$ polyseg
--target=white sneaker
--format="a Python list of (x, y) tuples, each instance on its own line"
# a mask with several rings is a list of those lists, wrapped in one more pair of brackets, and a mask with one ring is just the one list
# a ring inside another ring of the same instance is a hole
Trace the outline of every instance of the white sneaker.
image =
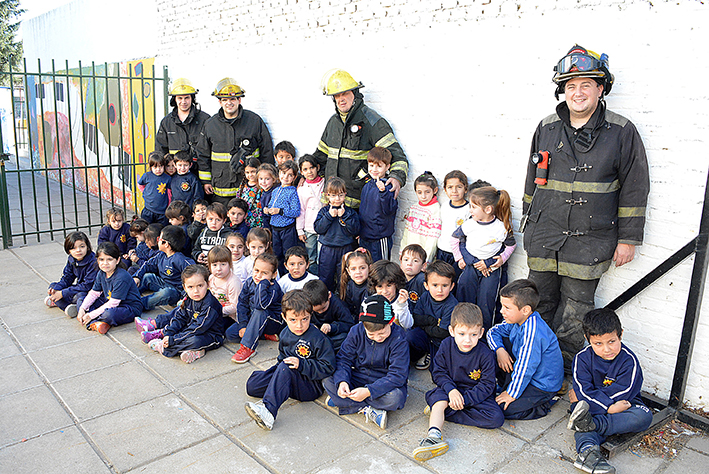
[(387, 413), (385, 410), (372, 408), (371, 406), (367, 406), (361, 411), (365, 416), (365, 422), (373, 422), (382, 429), (386, 429), (387, 419)]
[(47, 296), (44, 300), (44, 304), (48, 307), (53, 308), (51, 307), (56, 307), (56, 305), (54, 301), (52, 300), (50, 296)]
[(64, 310), (65, 314), (71, 318), (76, 318), (78, 314), (78, 309), (76, 304), (70, 304)]
[(245, 409), (248, 415), (256, 422), (258, 426), (266, 430), (272, 430), (274, 422), (274, 417), (262, 402), (255, 403), (251, 402), (247, 402), (245, 405)]

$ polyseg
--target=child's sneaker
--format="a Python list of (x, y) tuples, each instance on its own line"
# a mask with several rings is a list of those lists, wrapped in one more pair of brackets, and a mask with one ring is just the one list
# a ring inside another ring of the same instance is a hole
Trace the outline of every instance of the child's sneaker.
[(427, 404), (423, 411), (423, 414), (427, 416), (429, 416), (431, 412), (431, 407), (428, 405)]
[(240, 345), (240, 347), (237, 351), (232, 357), (232, 362), (240, 364), (245, 363), (257, 352), (243, 345)]
[(156, 339), (161, 339), (164, 337), (162, 331), (163, 330), (155, 330), (151, 331), (147, 331), (141, 332), (141, 341), (147, 344)]
[(574, 466), (577, 468), (589, 473), (598, 474), (616, 474), (616, 469), (611, 465), (610, 465), (600, 451), (600, 447), (596, 445), (578, 454)]
[(275, 334), (271, 335), (272, 334), (264, 334), (263, 337), (266, 340), (274, 342), (279, 342), (279, 336)]
[(416, 362), (415, 367), (418, 370), (425, 370), (429, 368), (430, 366), (431, 359), (430, 354), (427, 353)]
[(365, 421), (366, 423), (371, 421), (382, 429), (386, 429), (387, 419), (387, 412), (384, 410), (372, 408), (371, 406), (367, 406), (362, 409), (362, 412), (365, 416)]
[(202, 357), (205, 355), (206, 351), (204, 349), (200, 350), (190, 350), (182, 352), (180, 355), (181, 360), (187, 364), (189, 364)]
[(420, 442), (420, 446), (413, 451), (413, 457), (418, 461), (424, 461), (443, 454), (448, 450), (449, 446), (447, 442), (439, 438), (429, 436), (425, 438)]
[(162, 345), (162, 339), (158, 338), (152, 340), (148, 343), (148, 347), (152, 350), (158, 352), (159, 352), (158, 345)]
[(585, 401), (581, 400), (576, 405), (568, 421), (567, 428), (579, 432), (588, 432), (596, 430), (596, 425), (589, 411), (589, 404)]
[(262, 402), (255, 403), (251, 402), (247, 402), (245, 405), (245, 409), (248, 415), (256, 422), (258, 426), (266, 430), (272, 430), (274, 422), (274, 417)]
[(56, 307), (56, 303), (52, 300), (50, 296), (47, 296), (44, 301), (44, 304), (49, 307), (52, 308), (52, 307)]
[(331, 397), (328, 395), (325, 401), (325, 403), (328, 407), (335, 408), (336, 408), (336, 406), (333, 401)]
[(64, 309), (65, 314), (71, 318), (73, 318), (77, 317), (78, 313), (78, 309), (76, 304), (70, 304)]
[(110, 324), (107, 323), (102, 321), (94, 321), (96, 322), (92, 322), (88, 327), (88, 330), (95, 331), (101, 334), (106, 334), (110, 328)]
[(153, 320), (149, 319), (143, 319), (137, 316), (134, 321), (135, 321), (135, 327), (138, 332), (143, 333), (141, 332), (153, 331), (157, 329)]

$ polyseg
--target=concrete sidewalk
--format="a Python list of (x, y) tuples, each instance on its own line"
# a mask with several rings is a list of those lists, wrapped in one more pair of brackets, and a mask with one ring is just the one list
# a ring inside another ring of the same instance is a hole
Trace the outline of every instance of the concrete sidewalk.
[[(568, 400), (559, 401), (545, 419), (527, 422), (508, 422), (500, 429), (489, 431), (446, 423), (443, 434), (450, 444), (449, 453), (425, 463), (415, 462), (410, 454), (427, 431), (427, 417), (423, 416), (424, 392), (432, 387), (429, 372), (412, 370), (406, 409), (391, 413), (386, 431), (365, 423), (361, 415), (340, 416), (324, 405), (324, 397), (314, 403), (288, 402), (279, 413), (273, 432), (261, 431), (244, 411), (246, 380), (253, 370), (269, 368), (277, 354), (277, 343), (261, 342), (256, 357), (241, 367), (229, 361), (237, 347), (228, 344), (190, 365), (155, 354), (142, 343), (132, 324), (111, 329), (105, 337), (88, 331), (57, 308), (49, 309), (43, 303), (48, 283), (59, 278), (67, 258), (59, 242), (0, 251), (0, 473), (191, 472), (195, 473), (326, 472), (414, 473), (418, 472), (575, 473), (573, 435), (566, 427)], [(709, 438), (691, 436), (673, 460), (647, 456), (631, 449), (612, 459), (619, 473), (704, 473), (709, 463)]]

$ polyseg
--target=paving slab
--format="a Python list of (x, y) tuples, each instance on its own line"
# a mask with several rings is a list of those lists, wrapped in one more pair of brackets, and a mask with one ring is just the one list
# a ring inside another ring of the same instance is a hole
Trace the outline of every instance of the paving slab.
[(0, 327), (0, 359), (9, 357), (13, 357), (17, 355), (22, 353), (5, 329)]
[(17, 273), (13, 273), (13, 281), (0, 282), (0, 308), (3, 308), (2, 315), (6, 314), (3, 307), (33, 300), (40, 298), (43, 300), (46, 294), (48, 283), (43, 279), (31, 272), (27, 273), (20, 269)]
[(198, 444), (131, 471), (143, 474), (159, 474), (177, 472), (187, 474), (219, 473), (242, 474), (253, 474), (270, 472), (255, 461), (239, 447), (224, 436), (219, 436), (205, 441)]
[(199, 442), (215, 435), (219, 432), (187, 405), (174, 395), (168, 395), (85, 422), (82, 426), (115, 466), (118, 471), (126, 471)]
[(0, 425), (0, 446), (4, 446), (37, 436), (72, 424), (72, 420), (51, 392), (45, 385), (5, 396), (0, 398)]
[(704, 454), (709, 454), (709, 436), (693, 436), (687, 441), (686, 446), (690, 448), (700, 452)]
[(550, 412), (544, 417), (534, 420), (506, 420), (501, 429), (517, 436), (527, 441), (532, 441), (538, 438), (549, 428), (564, 419), (567, 419), (569, 405), (568, 401), (562, 399), (555, 403)]
[(32, 298), (20, 303), (14, 302), (5, 306), (0, 309), (0, 316), (10, 329), (20, 326), (56, 319), (65, 319), (68, 325), (71, 320), (59, 307), (51, 308), (47, 307), (44, 303), (44, 299), (46, 296), (46, 285), (43, 285), (43, 292), (35, 293)]
[[(479, 428), (450, 423), (446, 423), (443, 428), (443, 436), (449, 444), (449, 450), (445, 455), (433, 458), (425, 463), (428, 467), (440, 473), (461, 473), (461, 466), (465, 466), (465, 472), (492, 472), (498, 466), (515, 456), (522, 450), (525, 442), (501, 430), (484, 430)], [(380, 440), (388, 445), (409, 456), (419, 444), (420, 440), (426, 436), (428, 429), (428, 417), (421, 417), (397, 430), (382, 436)]]
[[(232, 353), (223, 348), (207, 351), (204, 357), (190, 364), (186, 364), (178, 357), (169, 358), (150, 350), (147, 345), (143, 345), (142, 350), (138, 355), (142, 355), (146, 352), (153, 352), (145, 355), (144, 361), (149, 367), (157, 372), (166, 380), (175, 387), (181, 388), (237, 370), (239, 366), (231, 362)], [(135, 337), (139, 338), (136, 331)]]
[[(99, 369), (133, 360), (132, 356), (109, 338), (104, 337), (96, 336), (28, 353), (31, 358), (48, 380), (52, 382)], [(100, 357), (92, 357), (88, 362), (86, 355), (100, 354)]]
[(226, 429), (249, 422), (251, 419), (244, 410), (245, 401), (254, 401), (246, 395), (245, 385), (248, 378), (253, 371), (253, 367), (243, 366), (237, 370), (193, 385), (182, 389), (181, 392), (187, 400), (204, 413), (215, 423)]
[[(365, 433), (314, 403), (306, 402), (283, 407), (279, 411), (273, 431), (266, 431), (259, 428), (247, 435), (239, 435), (241, 427), (229, 431), (236, 436), (268, 466), (280, 473), (307, 472), (356, 450), (372, 439)], [(256, 427), (255, 422), (244, 425)], [(337, 439), (332, 438), (337, 432)]]
[[(614, 466), (619, 473), (652, 473), (658, 470), (664, 461), (661, 457), (652, 456), (639, 452), (635, 451), (631, 448), (615, 456), (610, 460), (610, 464)], [(705, 458), (703, 462), (705, 466), (709, 462), (709, 458)]]
[(27, 352), (56, 346), (70, 342), (93, 337), (105, 337), (93, 331), (88, 330), (74, 319), (70, 319), (66, 317), (54, 319), (12, 328), (13, 333)]
[[(709, 456), (691, 449), (686, 449), (686, 448), (679, 451), (679, 453), (676, 457), (662, 474), (706, 474), (709, 463)], [(633, 472), (645, 472), (640, 470), (635, 471), (633, 466)]]
[[(81, 421), (89, 419), (146, 401), (167, 394), (170, 390), (138, 362), (129, 362), (119, 365), (100, 369), (84, 374), (54, 382), (54, 388), (74, 414)], [(140, 390), (135, 389), (140, 386)]]
[[(319, 466), (310, 472), (324, 474), (343, 474), (347, 473), (368, 474), (389, 474), (404, 473), (408, 474), (427, 473), (432, 472), (424, 466), (410, 459), (400, 453), (373, 440), (342, 457)], [(458, 473), (462, 470), (464, 466), (459, 466)]]
[(42, 380), (24, 356), (20, 355), (0, 360), (0, 396), (43, 385)]
[[(45, 279), (50, 282), (54, 282), (59, 281), (62, 275), (63, 270), (66, 264), (66, 258), (65, 258), (63, 262), (53, 263), (44, 265), (40, 267), (36, 267), (35, 269), (39, 275)], [(64, 256), (66, 257), (66, 253)]]
[(84, 438), (76, 427), (72, 426), (0, 450), (0, 472), (18, 474), (55, 473), (87, 473), (98, 474), (111, 472)]
[[(536, 445), (527, 445), (524, 451), (518, 454), (511, 459), (508, 464), (501, 467), (495, 474), (518, 474), (539, 473), (544, 472), (558, 474), (576, 474), (580, 472), (573, 466), (573, 462), (559, 457), (557, 452), (544, 446)], [(651, 471), (642, 471), (645, 472), (653, 472)]]
[(13, 248), (12, 253), (29, 263), (35, 268), (40, 268), (44, 266), (55, 264), (59, 262), (66, 262), (67, 256), (64, 250), (63, 245), (64, 237), (58, 238), (62, 234), (57, 233), (54, 237), (58, 240), (52, 241), (48, 241), (40, 245), (30, 245)]

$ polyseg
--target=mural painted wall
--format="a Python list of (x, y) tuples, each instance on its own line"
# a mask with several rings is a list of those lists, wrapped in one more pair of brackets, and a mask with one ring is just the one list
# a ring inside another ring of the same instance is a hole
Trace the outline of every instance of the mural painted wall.
[(137, 179), (145, 170), (146, 157), (153, 150), (155, 134), (155, 111), (153, 71), (154, 58), (90, 66), (57, 72), (54, 77), (37, 75), (28, 77), (27, 91), (30, 126), (31, 153), (33, 166), (37, 168), (50, 168), (47, 172), (51, 178), (90, 193), (115, 204), (134, 210), (142, 208), (142, 198), (137, 189)]

